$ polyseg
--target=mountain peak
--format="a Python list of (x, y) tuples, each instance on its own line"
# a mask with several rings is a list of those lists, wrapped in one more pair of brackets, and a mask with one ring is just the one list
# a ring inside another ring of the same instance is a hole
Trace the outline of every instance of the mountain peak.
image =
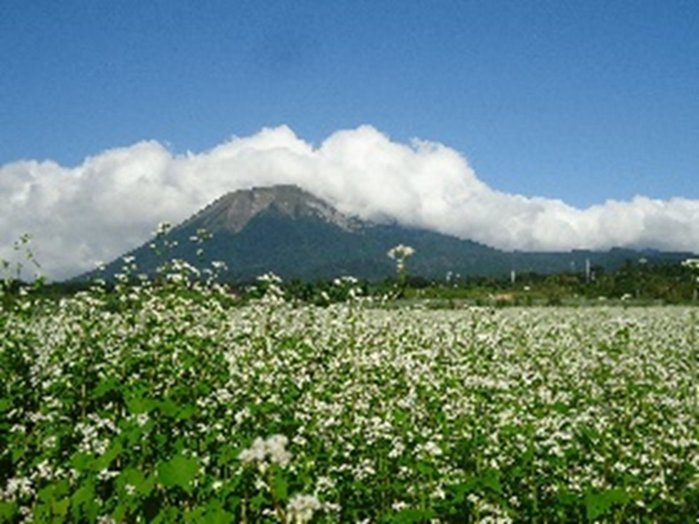
[[(270, 271), (286, 278), (323, 279), (346, 275), (374, 279), (395, 275), (395, 266), (387, 256), (388, 251), (400, 244), (411, 246), (416, 252), (409, 262), (411, 274), (442, 279), (448, 273), (467, 275), (505, 275), (512, 271), (549, 273), (581, 268), (591, 263), (609, 269), (620, 267), (626, 260), (638, 258), (639, 252), (623, 250), (605, 252), (507, 253), (469, 241), (422, 229), (407, 228), (397, 224), (374, 224), (347, 217), (319, 198), (295, 186), (284, 185), (255, 188), (228, 193), (167, 233), (170, 242), (165, 253), (152, 249), (149, 242), (129, 252), (140, 272), (154, 276), (165, 261), (163, 257), (182, 259), (197, 267), (205, 267), (220, 260), (229, 268), (222, 278), (237, 280), (251, 279)], [(644, 254), (650, 261), (683, 260), (691, 255), (684, 253), (652, 254)], [(113, 279), (123, 265), (118, 258), (108, 265), (101, 277)], [(213, 236), (202, 248), (190, 241), (203, 228)], [(82, 275), (79, 279), (90, 279), (95, 274)]]
[(274, 185), (230, 192), (221, 197), (207, 206), (198, 213), (185, 222), (182, 226), (191, 225), (194, 221), (201, 227), (209, 231), (219, 231), (224, 230), (234, 233), (242, 231), (249, 222), (260, 213), (267, 211), (274, 211), (290, 218), (316, 218), (337, 226), (346, 231), (351, 231), (357, 228), (358, 221), (344, 215), (324, 201), (295, 185)]

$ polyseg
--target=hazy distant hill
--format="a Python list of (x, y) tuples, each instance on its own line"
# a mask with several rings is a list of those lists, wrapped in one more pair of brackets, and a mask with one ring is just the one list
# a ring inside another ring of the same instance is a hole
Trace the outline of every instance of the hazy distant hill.
[[(691, 254), (615, 249), (605, 252), (578, 251), (555, 253), (504, 252), (470, 241), (426, 230), (408, 228), (393, 224), (374, 224), (343, 215), (327, 203), (295, 186), (273, 186), (229, 193), (218, 199), (172, 230), (164, 237), (169, 242), (177, 241), (177, 246), (162, 255), (156, 255), (149, 242), (127, 254), (134, 257), (139, 273), (154, 274), (157, 267), (167, 259), (181, 258), (198, 267), (209, 266), (212, 261), (224, 261), (229, 269), (223, 276), (227, 279), (247, 280), (269, 271), (288, 279), (296, 277), (308, 280), (324, 279), (344, 275), (370, 279), (379, 279), (395, 274), (395, 265), (385, 254), (391, 247), (403, 243), (417, 250), (407, 263), (411, 274), (432, 278), (444, 278), (447, 272), (463, 275), (504, 275), (512, 270), (548, 273), (572, 270), (583, 271), (587, 260), (593, 265), (614, 269), (627, 261), (644, 257), (651, 263), (682, 260)], [(108, 265), (103, 275), (110, 279), (124, 265), (121, 257)], [(191, 240), (202, 228), (213, 236), (201, 246)], [(84, 279), (97, 275), (91, 273), (78, 278)], [(197, 249), (201, 247), (204, 255), (197, 256)]]

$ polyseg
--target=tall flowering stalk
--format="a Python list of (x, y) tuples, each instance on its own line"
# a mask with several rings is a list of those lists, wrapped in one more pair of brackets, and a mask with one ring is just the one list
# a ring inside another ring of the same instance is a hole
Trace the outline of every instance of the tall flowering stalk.
[(390, 249), (387, 253), (387, 256), (396, 262), (396, 268), (397, 276), (400, 288), (399, 292), (399, 296), (403, 296), (407, 283), (407, 278), (406, 259), (414, 254), (415, 252), (414, 248), (401, 244), (399, 244)]
[(698, 293), (699, 285), (699, 258), (688, 258), (682, 262), (682, 266), (689, 269), (693, 277), (694, 283), (693, 296), (693, 300), (696, 301)]

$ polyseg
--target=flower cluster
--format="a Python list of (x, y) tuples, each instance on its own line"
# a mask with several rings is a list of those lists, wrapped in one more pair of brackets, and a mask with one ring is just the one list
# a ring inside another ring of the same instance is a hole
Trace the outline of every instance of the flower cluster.
[[(261, 299), (233, 305), (220, 289), (166, 283), (158, 288), (139, 283), (42, 302), (27, 297), (0, 314), (0, 521), (17, 522), (216, 522), (532, 522), (625, 521), (682, 522), (696, 511), (699, 463), (696, 368), (697, 336), (696, 308), (470, 308), (446, 310), (337, 302), (320, 307)], [(278, 279), (268, 274), (263, 285), (278, 286)], [(339, 286), (357, 285), (344, 279)]]
[(397, 261), (404, 260), (415, 253), (414, 248), (401, 244), (399, 244), (390, 249), (387, 253), (387, 256), (392, 259)]
[(322, 508), (321, 504), (315, 496), (311, 495), (296, 495), (291, 498), (286, 508), (288, 518), (295, 524), (304, 524), (311, 521), (315, 512)]
[(399, 244), (390, 249), (387, 253), (387, 256), (396, 262), (396, 270), (399, 278), (404, 286), (407, 275), (406, 268), (406, 259), (414, 254), (415, 252), (414, 248), (401, 244)]
[(250, 447), (242, 451), (239, 456), (240, 461), (246, 464), (256, 464), (258, 468), (263, 472), (267, 470), (270, 464), (276, 464), (282, 467), (287, 467), (293, 455), (286, 449), (288, 442), (288, 437), (280, 434), (276, 434), (264, 439), (259, 437), (255, 439)]

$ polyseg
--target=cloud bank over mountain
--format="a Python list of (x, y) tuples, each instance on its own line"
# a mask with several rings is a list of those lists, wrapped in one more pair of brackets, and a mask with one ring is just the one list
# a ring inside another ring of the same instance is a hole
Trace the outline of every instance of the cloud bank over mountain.
[(228, 191), (275, 184), (295, 184), (328, 201), (342, 212), (377, 221), (391, 220), (475, 240), (497, 248), (527, 250), (605, 249), (617, 246), (699, 251), (699, 201), (682, 198), (658, 200), (638, 195), (629, 201), (608, 201), (581, 210), (558, 200), (503, 193), (481, 182), (460, 152), (434, 142), (415, 140), (408, 144), (396, 142), (370, 126), (335, 132), (317, 147), (296, 136), (287, 126), (265, 129), (250, 137), (235, 137), (205, 152), (174, 154), (158, 141), (143, 141), (130, 146), (111, 149), (87, 158), (79, 166), (65, 167), (51, 161), (19, 161), (0, 166), (0, 258), (12, 259), (12, 242), (24, 233), (31, 233), (37, 256), (49, 278), (60, 279), (94, 268), (99, 261), (108, 261), (147, 240), (160, 221), (177, 223)]

